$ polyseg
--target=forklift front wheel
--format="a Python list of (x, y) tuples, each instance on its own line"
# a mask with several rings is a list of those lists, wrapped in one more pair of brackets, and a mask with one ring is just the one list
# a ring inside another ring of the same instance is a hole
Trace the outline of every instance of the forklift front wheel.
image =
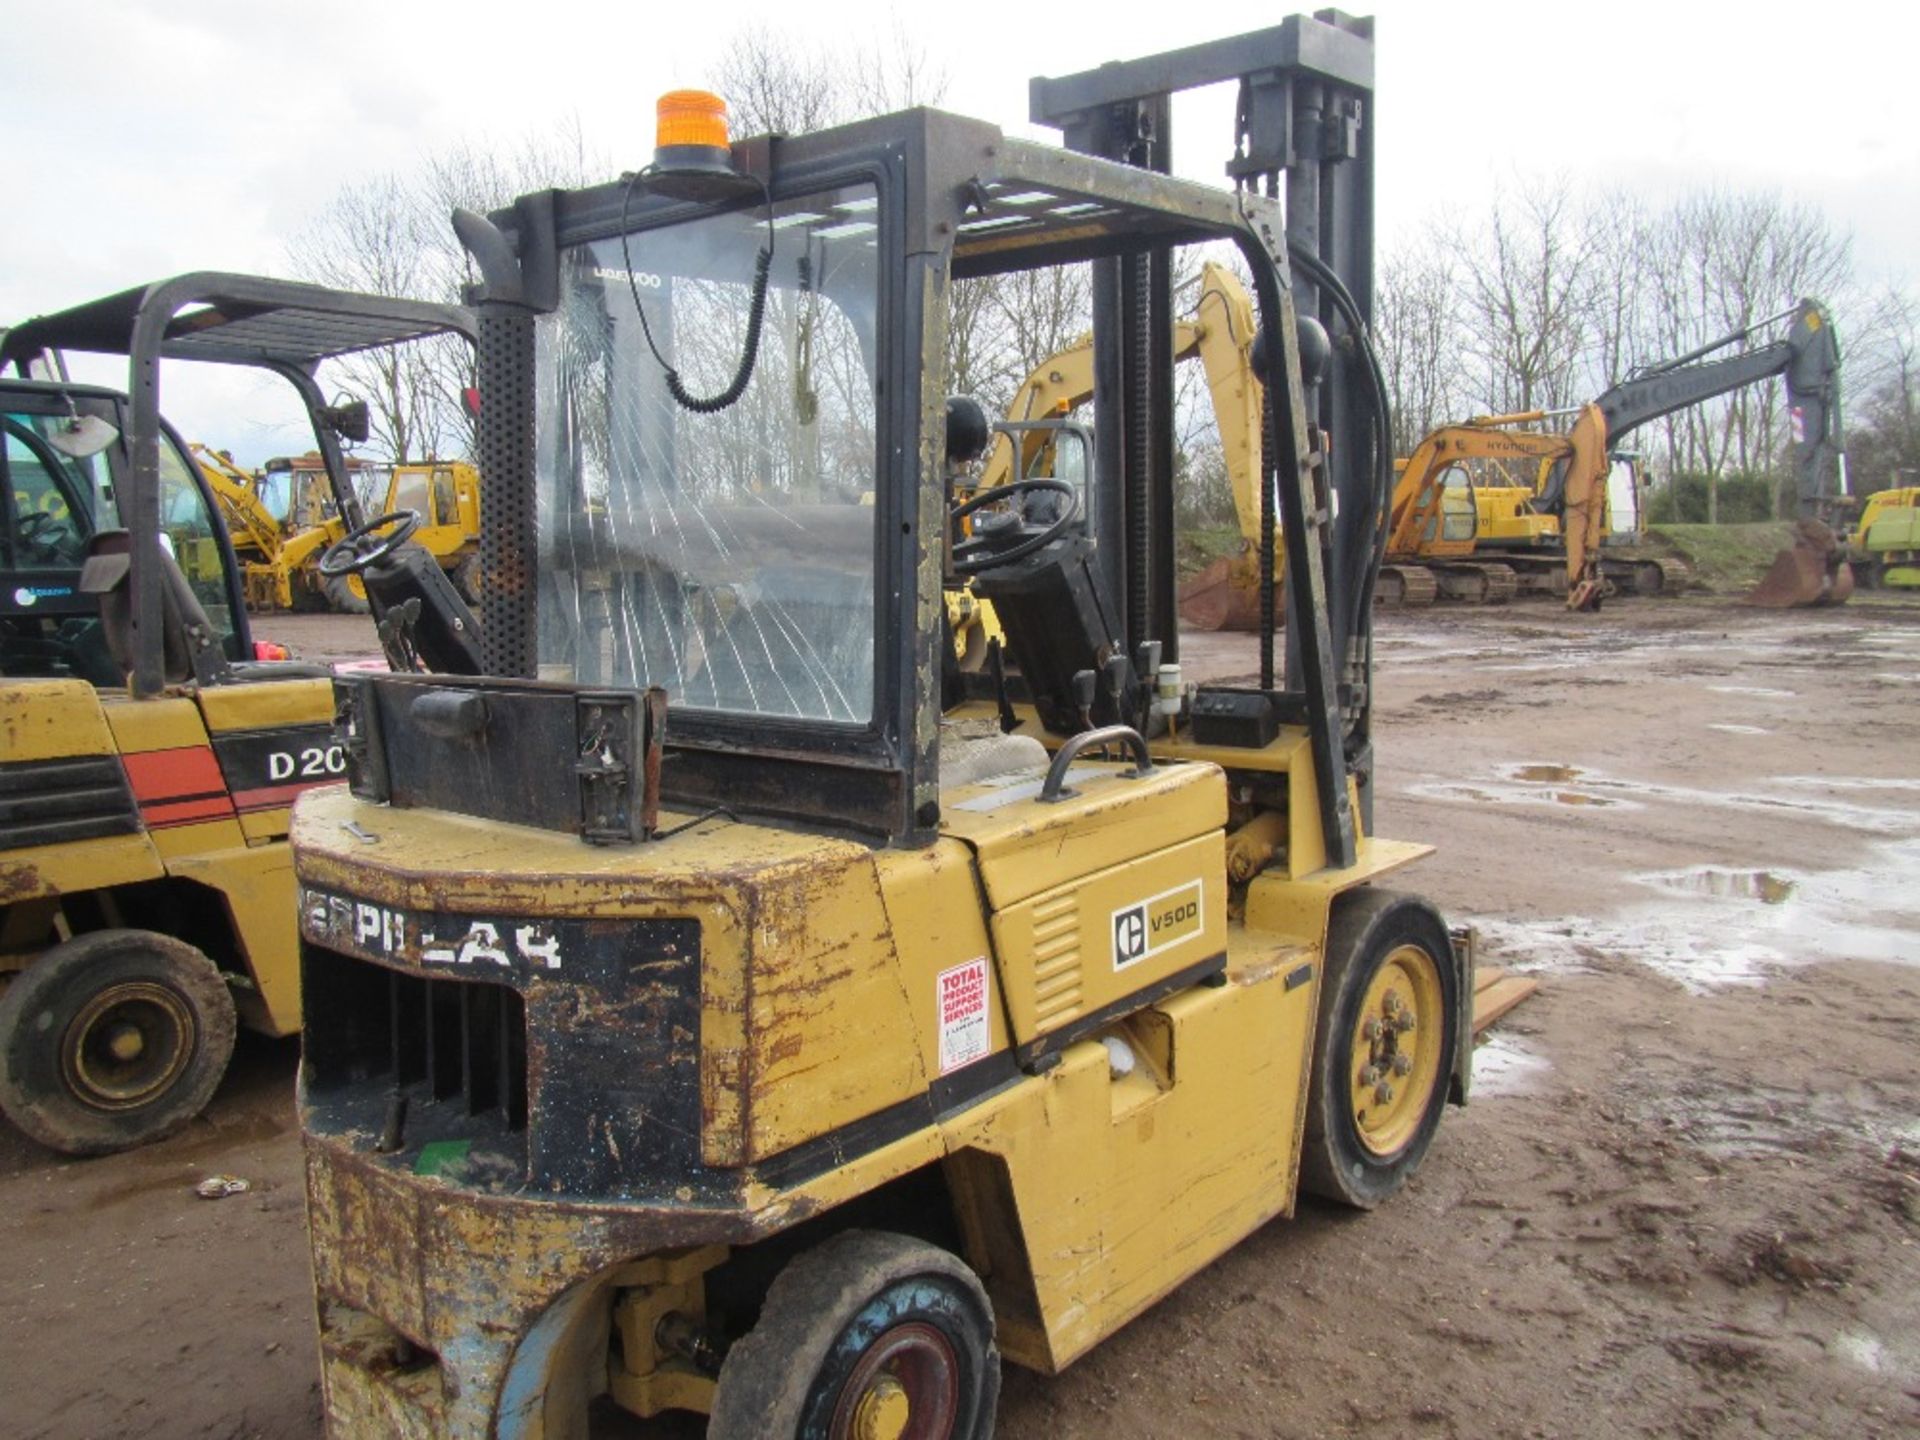
[(1440, 915), (1423, 899), (1368, 887), (1339, 896), (1330, 920), (1301, 1169), (1301, 1187), (1311, 1193), (1359, 1209), (1372, 1209), (1398, 1190), (1417, 1168), (1439, 1126), (1459, 1043), (1459, 974), (1449, 933)]
[(72, 1155), (102, 1155), (157, 1140), (186, 1123), (204, 1108), (225, 1072), (235, 1041), (236, 1015), (232, 998), (217, 968), (199, 949), (170, 937), (134, 929), (86, 933), (51, 948), (12, 981), (0, 999), (0, 1109), (25, 1133), (45, 1146)]
[(976, 1276), (956, 1256), (920, 1241), (883, 1231), (844, 1231), (793, 1260), (773, 1282), (753, 1330), (733, 1345), (720, 1369), (708, 1440), (868, 1440), (971, 1440), (991, 1434), (1001, 1379), (990, 1304)]

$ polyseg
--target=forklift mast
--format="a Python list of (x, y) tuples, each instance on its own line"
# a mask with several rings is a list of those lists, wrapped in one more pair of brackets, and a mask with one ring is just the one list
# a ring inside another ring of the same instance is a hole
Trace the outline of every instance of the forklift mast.
[[(1068, 148), (1166, 174), (1172, 164), (1172, 96), (1180, 91), (1237, 80), (1237, 134), (1225, 171), (1239, 189), (1282, 200), (1292, 277), (1290, 301), (1305, 330), (1305, 411), (1314, 484), (1306, 509), (1311, 538), (1280, 523), (1285, 502), (1272, 483), (1262, 486), (1261, 687), (1273, 687), (1277, 588), (1272, 563), (1278, 526), (1291, 576), (1308, 569), (1294, 547), (1315, 539), (1326, 583), (1309, 601), (1325, 613), (1329, 644), (1323, 652), (1302, 624), (1286, 627), (1286, 683), (1338, 709), (1345, 765), (1358, 778), (1363, 817), (1371, 820), (1370, 737), (1371, 600), (1392, 483), (1384, 387), (1373, 367), (1366, 335), (1373, 307), (1373, 21), (1326, 10), (1265, 30), (1030, 84), (1030, 119), (1060, 128)], [(1096, 375), (1096, 441), (1101, 469), (1121, 475), (1120, 502), (1099, 521), (1108, 585), (1124, 599), (1128, 653), (1155, 639), (1168, 659), (1178, 659), (1174, 557), (1171, 257), (1165, 246), (1095, 262), (1094, 327), (1120, 330), (1123, 343)], [(1148, 365), (1120, 367), (1116, 353), (1149, 355)], [(1322, 358), (1329, 334), (1340, 336), (1329, 360)], [(1275, 454), (1271, 414), (1266, 453)]]

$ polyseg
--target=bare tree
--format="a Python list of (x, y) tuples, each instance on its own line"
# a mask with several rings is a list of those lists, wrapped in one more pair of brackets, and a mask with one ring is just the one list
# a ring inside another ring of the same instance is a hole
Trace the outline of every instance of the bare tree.
[(1857, 398), (1848, 415), (1849, 461), (1855, 493), (1866, 495), (1884, 488), (1920, 485), (1920, 296), (1887, 283), (1876, 300), (1847, 357), (1847, 374)]
[(714, 80), (728, 103), (730, 122), (735, 134), (801, 134), (825, 128), (851, 119), (837, 61), (816, 44), (804, 44), (788, 34), (762, 25), (737, 31), (720, 54)]
[(1592, 336), (1599, 238), (1565, 177), (1526, 180), (1513, 195), (1497, 192), (1490, 212), (1477, 230), (1455, 231), (1447, 238), (1459, 279), (1460, 316), (1466, 353), (1478, 362), (1488, 405), (1509, 412), (1564, 406), (1576, 398)]
[[(345, 190), (288, 248), (295, 273), (332, 287), (394, 297), (419, 297), (440, 291), (429, 238), (414, 194), (395, 176), (382, 176)], [(334, 363), (340, 380), (369, 406), (371, 437), (377, 449), (396, 463), (437, 452), (445, 420), (434, 403), (431, 365), (420, 344), (362, 352)]]
[[(1734, 333), (1754, 330), (1749, 343), (1763, 344), (1776, 337), (1757, 327), (1804, 296), (1829, 297), (1844, 289), (1850, 277), (1850, 242), (1811, 207), (1786, 204), (1778, 195), (1705, 190), (1687, 196), (1656, 218), (1650, 228), (1646, 270), (1654, 302), (1647, 312), (1646, 352), (1651, 356), (1673, 356)], [(1756, 474), (1781, 471), (1787, 463), (1786, 413), (1780, 385), (1750, 386), (1666, 417), (1661, 424), (1669, 473), (1688, 471), (1708, 476), (1709, 519), (1718, 519), (1718, 478), (1725, 472)]]
[[(610, 163), (589, 148), (576, 116), (544, 134), (529, 135), (510, 147), (464, 143), (425, 159), (413, 173), (380, 175), (347, 188), (287, 246), (293, 272), (332, 287), (395, 297), (458, 301), (463, 285), (473, 278), (469, 260), (451, 231), (450, 216), (455, 206), (484, 211), (508, 204), (519, 194), (558, 185), (582, 184), (613, 169)], [(343, 358), (331, 364), (327, 377), (369, 401), (373, 447), (393, 462), (473, 452), (473, 423), (459, 402), (462, 390), (474, 383), (472, 349), (462, 340), (446, 337)]]
[(1459, 363), (1463, 346), (1455, 306), (1458, 261), (1454, 251), (1424, 240), (1390, 255), (1381, 268), (1374, 315), (1374, 337), (1392, 402), (1395, 453), (1408, 456), (1427, 432), (1460, 417), (1466, 404)]

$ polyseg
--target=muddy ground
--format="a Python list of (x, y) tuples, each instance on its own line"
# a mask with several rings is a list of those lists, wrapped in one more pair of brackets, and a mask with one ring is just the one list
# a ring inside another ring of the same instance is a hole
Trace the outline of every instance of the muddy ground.
[[(1889, 1436), (1920, 1431), (1920, 608), (1861, 604), (1834, 615), (1756, 613), (1705, 600), (1627, 605), (1572, 620), (1545, 606), (1385, 618), (1379, 647), (1379, 830), (1440, 846), (1410, 881), (1483, 932), (1483, 961), (1541, 972), (1544, 986), (1482, 1047), (1478, 1094), (1450, 1120), (1409, 1192), (1365, 1218), (1312, 1205), (1258, 1233), (1058, 1379), (1009, 1374), (999, 1433), (1015, 1440), (1105, 1436)], [(291, 1087), (296, 1047), (243, 1040), (232, 1076), (205, 1117), (175, 1141), (117, 1159), (63, 1163), (0, 1131), (0, 1431), (12, 1437), (302, 1437), (320, 1428)], [(307, 656), (348, 656), (366, 647), (364, 623), (321, 619), (260, 624)], [(1252, 661), (1247, 641), (1190, 641), (1189, 673), (1242, 672)], [(246, 1176), (250, 1194), (205, 1203), (189, 1187), (215, 1172)]]

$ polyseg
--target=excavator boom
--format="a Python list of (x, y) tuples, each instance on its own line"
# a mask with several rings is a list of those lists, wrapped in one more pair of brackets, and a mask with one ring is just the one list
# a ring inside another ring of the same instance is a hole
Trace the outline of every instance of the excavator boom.
[(1797, 473), (1798, 517), (1794, 546), (1780, 552), (1768, 574), (1748, 597), (1749, 603), (1777, 608), (1845, 602), (1854, 588), (1844, 543), (1826, 525), (1838, 499), (1846, 492), (1837, 338), (1829, 316), (1819, 302), (1805, 298), (1791, 313), (1794, 321), (1783, 339), (1714, 361), (1700, 357), (1751, 338), (1753, 327), (1736, 332), (1676, 360), (1645, 371), (1610, 388), (1595, 401), (1606, 428), (1596, 468), (1570, 467), (1565, 506), (1570, 578), (1599, 582), (1573, 563), (1574, 530), (1598, 540), (1605, 492), (1606, 449), (1645, 423), (1780, 375), (1786, 384)]

